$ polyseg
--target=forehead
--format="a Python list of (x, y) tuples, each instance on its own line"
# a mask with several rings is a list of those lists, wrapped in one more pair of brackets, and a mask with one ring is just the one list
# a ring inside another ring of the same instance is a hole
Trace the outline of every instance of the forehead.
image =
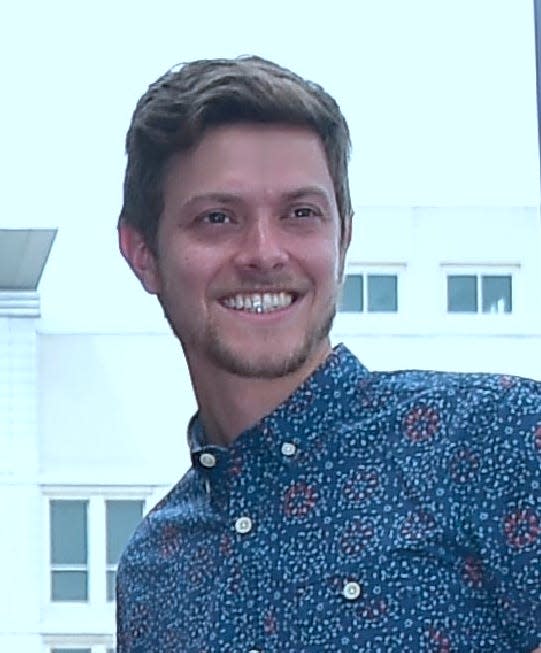
[(172, 194), (185, 197), (192, 194), (208, 192), (267, 193), (293, 192), (300, 187), (319, 186), (334, 200), (334, 191), (324, 146), (317, 133), (307, 128), (293, 126), (241, 124), (216, 127), (206, 131), (201, 140), (191, 150), (175, 155), (171, 160), (165, 182), (165, 196)]

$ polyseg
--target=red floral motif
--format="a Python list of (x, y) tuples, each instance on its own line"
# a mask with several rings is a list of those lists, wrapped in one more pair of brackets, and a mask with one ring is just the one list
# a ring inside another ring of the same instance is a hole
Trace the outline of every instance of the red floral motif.
[(515, 548), (523, 548), (533, 543), (541, 532), (541, 526), (538, 515), (532, 508), (526, 508), (517, 510), (507, 515), (504, 520), (504, 532), (508, 544)]
[(534, 431), (534, 445), (537, 450), (541, 452), (541, 423), (539, 423), (536, 427)]
[(449, 638), (445, 633), (438, 629), (431, 629), (429, 632), (429, 640), (431, 644), (431, 648), (430, 649), (431, 653), (451, 653), (451, 642)]
[(459, 484), (463, 484), (474, 480), (480, 467), (480, 459), (479, 455), (466, 448), (460, 448), (452, 457), (450, 463), (450, 473), (452, 480)]
[(235, 476), (240, 474), (242, 470), (242, 459), (240, 456), (236, 456), (231, 462), (231, 464), (228, 471), (230, 476)]
[(163, 557), (167, 558), (179, 552), (182, 546), (182, 536), (180, 530), (175, 526), (167, 523), (162, 530), (160, 541), (160, 552)]
[(232, 544), (232, 540), (230, 536), (226, 534), (223, 534), (220, 540), (219, 550), (222, 555), (227, 556), (232, 555), (233, 549)]
[(267, 635), (271, 635), (277, 633), (277, 623), (276, 618), (272, 611), (270, 610), (266, 612), (264, 619), (264, 631)]
[(434, 515), (428, 512), (421, 510), (408, 515), (404, 520), (401, 527), (401, 534), (404, 539), (410, 541), (418, 541), (423, 539), (435, 527), (436, 523)]
[(501, 387), (506, 388), (512, 387), (515, 383), (516, 382), (516, 378), (508, 375), (503, 375), (499, 377), (499, 383)]
[(314, 507), (318, 498), (316, 489), (312, 486), (299, 481), (288, 489), (284, 496), (283, 505), (284, 512), (287, 517), (296, 518), (300, 518), (306, 516)]
[(438, 432), (440, 425), (440, 418), (437, 410), (428, 406), (419, 406), (411, 409), (406, 415), (403, 421), (403, 426), (406, 437), (414, 442), (419, 442), (427, 440), (434, 436)]
[(355, 519), (347, 527), (341, 539), (341, 548), (344, 554), (349, 555), (358, 555), (364, 550), (369, 542), (373, 539), (375, 531), (373, 523), (370, 521), (364, 521), (360, 519)]
[(462, 579), (469, 585), (478, 588), (482, 586), (484, 577), (484, 569), (482, 561), (472, 556), (467, 556), (464, 560), (462, 571)]
[(349, 501), (358, 503), (366, 501), (372, 497), (376, 490), (379, 484), (379, 477), (376, 471), (372, 470), (358, 470), (345, 481), (342, 490), (344, 497)]

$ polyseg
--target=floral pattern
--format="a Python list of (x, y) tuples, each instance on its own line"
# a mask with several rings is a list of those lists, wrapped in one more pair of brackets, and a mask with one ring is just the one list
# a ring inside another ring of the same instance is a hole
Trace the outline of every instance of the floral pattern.
[(120, 560), (117, 590), (118, 653), (282, 653), (349, 652), (528, 653), (541, 642), (541, 505), (540, 493), (541, 435), (541, 383), (509, 376), (414, 371), (369, 373), (346, 347), (339, 345), (320, 368), (285, 402), (225, 449), (207, 444), (197, 415), (188, 428), (193, 467), (143, 521)]

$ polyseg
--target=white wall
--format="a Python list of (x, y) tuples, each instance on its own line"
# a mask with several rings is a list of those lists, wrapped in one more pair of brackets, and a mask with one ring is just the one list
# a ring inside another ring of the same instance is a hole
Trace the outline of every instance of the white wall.
[(185, 448), (187, 422), (196, 407), (179, 343), (169, 334), (79, 334), (65, 335), (41, 334), (39, 338), (39, 406), (41, 449), (40, 464), (40, 478), (43, 483), (163, 484), (174, 482), (190, 465)]
[(1, 580), (0, 605), (0, 651), (38, 651), (40, 614), (39, 579), (39, 565), (43, 541), (43, 532), (40, 521), (40, 497), (37, 482), (37, 469), (38, 461), (36, 409), (37, 387), (35, 319), (0, 316), (0, 522), (3, 526), (0, 541), (0, 576)]
[[(42, 653), (44, 641), (58, 641), (58, 636), (85, 632), (94, 643), (110, 641), (114, 626), (113, 606), (100, 599), (85, 605), (51, 604), (48, 599), (47, 496), (88, 496), (99, 511), (104, 496), (144, 497), (150, 505), (183, 474), (190, 464), (186, 441), (186, 423), (196, 407), (180, 346), (168, 331), (148, 333), (129, 332), (107, 333), (58, 333), (36, 329), (38, 322), (29, 318), (0, 317), (0, 510), (2, 523), (11, 525), (0, 540), (0, 575), (6, 591), (0, 594), (0, 650)], [(541, 378), (541, 256), (541, 227), (536, 208), (457, 208), (453, 209), (365, 207), (358, 212), (348, 265), (350, 269), (397, 269), (399, 274), (399, 311), (395, 314), (338, 314), (332, 334), (333, 342), (344, 341), (370, 369), (422, 368), (501, 372)], [(514, 275), (512, 315), (449, 315), (446, 311), (445, 269), (442, 264), (464, 265), (473, 272), (509, 268)], [(100, 544), (104, 538), (102, 518), (94, 520), (98, 533)], [(94, 555), (103, 557), (103, 549), (94, 547)]]

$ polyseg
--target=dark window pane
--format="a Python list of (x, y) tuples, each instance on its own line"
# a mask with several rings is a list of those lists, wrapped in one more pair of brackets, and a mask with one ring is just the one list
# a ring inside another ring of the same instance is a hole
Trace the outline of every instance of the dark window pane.
[(106, 597), (107, 601), (114, 601), (116, 597), (115, 594), (116, 572), (109, 569), (106, 573)]
[(450, 275), (448, 278), (448, 312), (477, 312), (478, 308), (477, 285), (477, 277), (474, 275)]
[(86, 601), (88, 596), (87, 585), (87, 572), (83, 571), (53, 571), (51, 579), (51, 599), (54, 601)]
[(397, 312), (397, 279), (396, 275), (380, 275), (372, 274), (367, 276), (367, 283), (368, 311), (381, 312), (379, 311)]
[(107, 535), (106, 552), (106, 558), (107, 564), (117, 564), (119, 560), (120, 555), (125, 547), (131, 535), (140, 521), (143, 513), (143, 501), (119, 500), (106, 501), (106, 531)]
[(51, 563), (56, 564), (87, 564), (87, 501), (54, 500), (50, 502), (51, 548)]
[(481, 280), (482, 288), (482, 311), (485, 313), (510, 313), (512, 310), (512, 279), (510, 275), (483, 276)]
[(346, 275), (342, 288), (339, 309), (341, 311), (363, 311), (364, 306), (363, 289), (363, 275), (359, 274), (354, 274), (350, 275)]

